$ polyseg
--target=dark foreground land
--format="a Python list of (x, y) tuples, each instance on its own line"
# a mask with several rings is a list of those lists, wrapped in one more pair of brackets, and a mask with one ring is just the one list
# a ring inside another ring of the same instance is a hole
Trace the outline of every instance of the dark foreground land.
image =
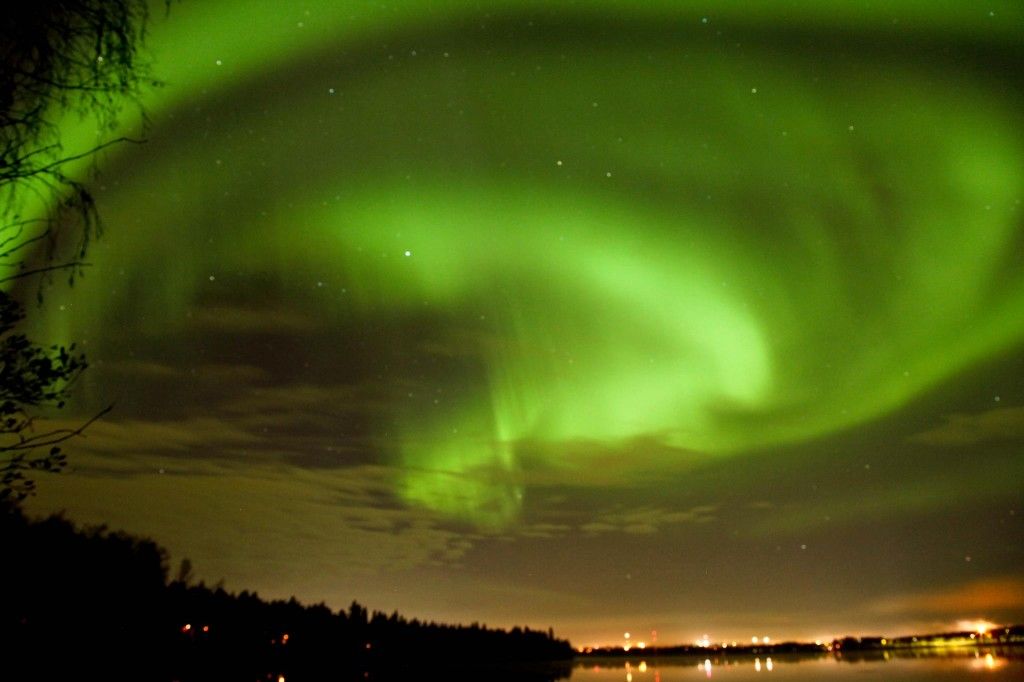
[(1006, 626), (982, 633), (958, 632), (895, 638), (846, 638), (825, 644), (791, 642), (769, 645), (716, 647), (680, 646), (639, 649), (605, 648), (576, 652), (553, 633), (517, 627), (505, 631), (480, 625), (456, 626), (409, 619), (396, 613), (371, 612), (354, 601), (348, 609), (333, 611), (324, 604), (304, 605), (294, 599), (269, 601), (247, 591), (236, 593), (191, 582), (188, 563), (170, 580), (166, 552), (154, 542), (103, 528), (79, 529), (58, 515), (32, 521), (15, 505), (0, 502), (0, 587), (0, 650), (9, 669), (19, 671), (19, 680), (101, 677), (111, 680), (202, 682), (340, 680), (444, 678), (529, 682), (549, 682), (570, 677), (574, 665), (688, 665), (709, 659), (714, 665), (770, 657), (779, 663), (829, 657), (851, 662), (991, 653), (1002, 658), (1024, 659), (1024, 626)]
[(479, 625), (455, 626), (409, 619), (395, 613), (369, 612), (355, 601), (347, 610), (333, 611), (324, 604), (307, 606), (295, 601), (268, 601), (251, 592), (233, 593), (191, 582), (186, 564), (174, 580), (169, 579), (166, 552), (152, 541), (101, 528), (79, 530), (60, 516), (31, 521), (13, 504), (0, 505), (0, 541), (4, 554), (0, 566), (0, 641), (6, 664), (27, 672), (20, 679), (58, 679), (63, 676), (164, 681), (301, 680), (389, 678), (436, 668), (446, 677), (549, 681), (569, 676), (574, 652), (567, 641), (555, 638), (553, 633), (517, 627), (505, 631)]

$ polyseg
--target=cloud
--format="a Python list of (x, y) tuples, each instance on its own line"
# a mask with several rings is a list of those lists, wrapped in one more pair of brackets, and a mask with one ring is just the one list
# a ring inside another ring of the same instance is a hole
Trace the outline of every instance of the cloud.
[(310, 316), (296, 310), (282, 307), (268, 308), (233, 306), (204, 306), (195, 308), (188, 313), (191, 325), (207, 332), (216, 332), (232, 334), (259, 333), (289, 334), (310, 332), (319, 328), (319, 324)]
[(97, 363), (97, 367), (112, 373), (129, 376), (140, 379), (170, 379), (182, 377), (183, 373), (180, 368), (157, 362), (128, 359), (112, 361), (101, 361)]
[[(169, 548), (175, 560), (188, 556), (195, 562), (197, 573), (212, 582), (224, 578), (229, 585), (279, 594), (315, 594), (305, 582), (312, 576), (330, 576), (333, 581), (412, 570), (425, 566), (456, 566), (480, 537), (451, 527), (431, 511), (399, 505), (391, 493), (398, 472), (386, 466), (370, 465), (316, 472), (272, 462), (230, 466), (210, 462), (186, 463), (173, 475), (175, 463), (149, 454), (134, 460), (139, 469), (133, 477), (81, 476), (76, 471), (52, 478), (33, 504), (43, 508), (64, 508), (79, 523), (105, 523), (144, 536), (155, 537)], [(76, 459), (85, 460), (82, 468), (108, 464), (106, 459), (96, 462), (93, 454), (81, 454)]]
[(266, 380), (270, 374), (263, 368), (247, 364), (204, 364), (195, 368), (190, 372), (203, 380), (221, 383), (240, 384), (249, 384)]
[(120, 382), (129, 379), (137, 381), (198, 379), (223, 384), (250, 384), (266, 380), (270, 374), (264, 369), (250, 364), (210, 363), (187, 368), (158, 362), (128, 359), (112, 361), (100, 361), (96, 364), (97, 368), (109, 373), (118, 375)]
[(548, 442), (533, 440), (523, 440), (516, 443), (515, 450), (523, 470), (524, 482), (537, 487), (567, 486), (587, 486), (620, 487), (661, 480), (668, 474), (677, 474), (692, 470), (707, 461), (707, 455), (666, 444), (654, 436), (642, 436), (609, 443), (586, 439), (563, 440)]
[[(175, 420), (159, 421), (130, 419), (120, 420), (105, 418), (92, 423), (83, 434), (68, 442), (68, 449), (77, 452), (87, 452), (99, 455), (119, 456), (134, 453), (150, 453), (193, 452), (199, 449), (229, 449), (255, 446), (261, 443), (261, 439), (246, 428), (230, 420), (214, 416), (196, 416)], [(81, 426), (82, 421), (60, 420), (48, 420), (37, 423), (38, 432), (61, 429), (75, 429)]]
[(301, 415), (312, 414), (369, 413), (376, 414), (380, 411), (391, 409), (393, 403), (380, 387), (355, 384), (337, 384), (321, 385), (306, 383), (291, 384), (255, 387), (241, 395), (235, 395), (221, 403), (218, 409), (225, 412), (239, 414), (290, 414)]
[(985, 614), (1001, 610), (1024, 608), (1024, 579), (1013, 577), (997, 577), (972, 582), (944, 589), (914, 594), (890, 596), (870, 604), (870, 610), (884, 614), (942, 614), (965, 615)]
[[(127, 464), (135, 454), (186, 457), (191, 460), (232, 461), (276, 461), (311, 469), (341, 468), (377, 461), (388, 445), (372, 428), (387, 403), (380, 389), (371, 386), (294, 384), (278, 385), (252, 385), (267, 377), (264, 369), (247, 364), (207, 364), (196, 367), (196, 374), (207, 382), (231, 383), (245, 388), (222, 400), (204, 405), (183, 404), (184, 415), (155, 418), (119, 417), (117, 410), (90, 426), (83, 435), (68, 442), (69, 452), (87, 452), (122, 461), (116, 468), (125, 476), (133, 469)], [(85, 419), (65, 419), (38, 420), (36, 428), (39, 433), (54, 429), (77, 429)], [(119, 371), (137, 371), (171, 377), (173, 372), (151, 363), (125, 363)], [(74, 460), (74, 466), (86, 466)]]
[(646, 507), (634, 509), (622, 509), (598, 515), (594, 520), (580, 525), (580, 531), (591, 535), (616, 532), (637, 535), (646, 535), (653, 534), (668, 526), (684, 524), (704, 523), (714, 520), (715, 505), (701, 505), (685, 510), (670, 510), (654, 507)]
[(549, 539), (563, 537), (571, 533), (574, 527), (566, 524), (548, 523), (540, 522), (538, 523), (526, 524), (519, 527), (515, 530), (515, 535), (519, 537), (542, 539)]
[(1024, 406), (994, 409), (985, 412), (970, 414), (954, 414), (946, 417), (946, 423), (936, 428), (911, 436), (910, 441), (938, 446), (950, 447), (974, 445), (984, 442), (1015, 441), (1024, 441)]

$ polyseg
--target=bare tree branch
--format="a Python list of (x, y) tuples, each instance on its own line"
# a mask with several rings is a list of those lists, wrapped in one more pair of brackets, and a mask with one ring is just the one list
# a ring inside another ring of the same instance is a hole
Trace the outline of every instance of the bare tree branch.
[(57, 445), (77, 436), (83, 436), (86, 429), (114, 409), (112, 405), (106, 407), (74, 429), (57, 429), (26, 438), (22, 438), (18, 443), (0, 447), (0, 452), (12, 452), (32, 450), (42, 447)]
[[(0, 499), (23, 499), (34, 492), (33, 471), (57, 472), (66, 465), (60, 445), (78, 436), (112, 409), (108, 406), (77, 427), (32, 433), (36, 410), (46, 407), (62, 408), (73, 385), (87, 366), (84, 355), (71, 347), (39, 344), (16, 331), (25, 311), (10, 293), (14, 282), (37, 278), (37, 299), (56, 272), (67, 272), (69, 284), (84, 270), (87, 249), (101, 228), (100, 217), (85, 178), (93, 177), (73, 165), (121, 143), (140, 144), (142, 140), (127, 136), (111, 137), (126, 106), (136, 109), (144, 128), (147, 121), (139, 101), (143, 90), (159, 84), (150, 77), (148, 63), (141, 52), (149, 14), (149, 0), (42, 0), (7, 3), (0, 15), (0, 265), (8, 274), (0, 277)], [(92, 121), (98, 131), (96, 144), (83, 152), (66, 152), (58, 123), (74, 113)], [(39, 202), (46, 214), (21, 217), (21, 208)]]
[(28, 277), (37, 274), (45, 273), (73, 268), (89, 267), (92, 263), (74, 261), (53, 265), (40, 267), (24, 271), (14, 275), (0, 278), (0, 284)]

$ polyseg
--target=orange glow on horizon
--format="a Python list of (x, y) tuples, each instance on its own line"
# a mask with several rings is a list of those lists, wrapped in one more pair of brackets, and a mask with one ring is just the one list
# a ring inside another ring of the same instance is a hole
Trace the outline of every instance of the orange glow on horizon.
[(974, 620), (961, 620), (957, 622), (957, 628), (961, 630), (968, 630), (981, 635), (985, 635), (990, 631), (999, 627), (998, 624), (981, 619)]

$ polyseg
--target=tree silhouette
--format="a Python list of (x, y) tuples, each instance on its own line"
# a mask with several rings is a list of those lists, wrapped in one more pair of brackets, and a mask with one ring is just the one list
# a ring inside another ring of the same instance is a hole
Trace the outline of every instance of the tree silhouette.
[(52, 346), (45, 348), (31, 341), (23, 334), (14, 332), (15, 326), (24, 316), (21, 306), (5, 293), (0, 292), (0, 499), (22, 500), (34, 491), (35, 484), (31, 477), (33, 471), (56, 472), (66, 466), (61, 444), (81, 432), (89, 422), (76, 429), (54, 429), (37, 432), (33, 429), (33, 408), (48, 406), (61, 408), (72, 383), (87, 366), (83, 355), (75, 352), (75, 347)]
[[(65, 172), (66, 164), (95, 154), (98, 150), (128, 138), (99, 139), (91, 148), (70, 153), (65, 150), (58, 122), (70, 113), (92, 121), (101, 136), (112, 133), (125, 106), (138, 103), (143, 87), (157, 84), (149, 75), (149, 65), (139, 56), (148, 18), (147, 0), (70, 0), (54, 1), (17, 0), (6, 5), (0, 19), (0, 199), (4, 202), (0, 215), (0, 265), (7, 273), (0, 276), (0, 282), (40, 272), (66, 271), (72, 279), (79, 271), (88, 246), (100, 227), (93, 197), (85, 185)], [(75, 252), (70, 259), (56, 262), (56, 231), (76, 230)], [(48, 218), (26, 218), (20, 213), (28, 196), (56, 206)], [(45, 242), (48, 262), (28, 271), (25, 256), (29, 245)]]
[[(70, 284), (83, 271), (87, 248), (102, 226), (89, 188), (68, 170), (73, 162), (89, 158), (105, 147), (130, 139), (111, 136), (125, 107), (134, 105), (142, 115), (140, 96), (144, 88), (155, 84), (141, 50), (148, 20), (147, 0), (13, 0), (0, 12), (0, 364), (0, 499), (22, 499), (33, 491), (32, 471), (60, 471), (65, 461), (59, 444), (79, 433), (88, 423), (77, 429), (34, 432), (34, 408), (63, 405), (68, 389), (86, 366), (85, 358), (72, 347), (38, 344), (14, 331), (25, 311), (9, 294), (12, 281), (38, 275), (37, 299), (56, 273), (66, 273)], [(94, 145), (83, 150), (67, 150), (58, 123), (70, 114), (91, 121), (99, 133)]]

